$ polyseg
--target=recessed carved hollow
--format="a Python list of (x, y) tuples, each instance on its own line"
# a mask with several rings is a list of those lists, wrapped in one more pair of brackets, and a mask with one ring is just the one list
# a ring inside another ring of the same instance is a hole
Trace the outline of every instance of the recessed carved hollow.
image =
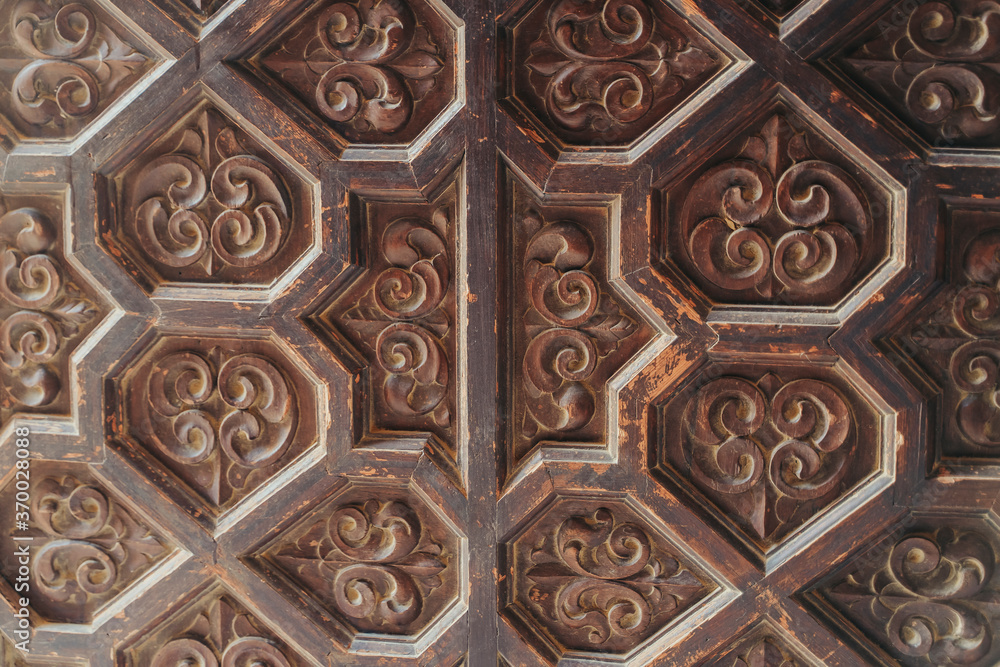
[(860, 37), (834, 57), (837, 67), (888, 108), (935, 148), (964, 147), (987, 148), (1000, 146), (1000, 3), (993, 1), (947, 0), (897, 3), (877, 19)]
[(572, 447), (579, 445), (603, 445), (608, 439), (607, 414), (618, 406), (609, 404), (609, 380), (655, 335), (652, 329), (609, 287), (608, 250), (612, 211), (610, 205), (542, 205), (512, 178), (512, 195), (511, 322), (513, 327), (512, 376), (512, 410), (510, 468), (514, 468), (537, 447)]
[(207, 25), (231, 0), (154, 0), (155, 3), (197, 37), (201, 36)]
[(766, 554), (833, 504), (853, 492), (858, 484), (881, 470), (883, 435), (877, 414), (847, 378), (835, 368), (809, 364), (747, 363), (709, 363), (671, 394), (669, 400), (657, 409), (657, 469), (713, 509), (727, 528), (754, 545), (760, 554)]
[(364, 385), (357, 386), (365, 424), (362, 443), (402, 438), (425, 441), (429, 456), (460, 484), (458, 440), (458, 337), (457, 296), (462, 275), (458, 262), (460, 226), (460, 178), (427, 203), (358, 198), (352, 209), (358, 217), (356, 224), (367, 232), (362, 241), (366, 270), (357, 280), (335, 296), (333, 302), (320, 313), (316, 322), (327, 332), (342, 335), (363, 358)]
[(63, 238), (63, 217), (66, 213), (64, 197), (55, 195), (0, 193), (0, 423), (6, 423), (15, 412), (69, 416), (72, 412), (71, 383), (71, 354), (100, 321), (105, 308), (66, 260)]
[(296, 599), (304, 593), (322, 612), (322, 616), (333, 615), (351, 634), (389, 635), (415, 639), (462, 598), (463, 539), (454, 526), (409, 486), (360, 482), (350, 484), (273, 541), (255, 558), (260, 567), (278, 576), (282, 590)]
[(154, 482), (167, 485), (167, 492), (179, 500), (197, 519), (212, 525), (261, 485), (280, 474), (317, 444), (317, 400), (315, 387), (300, 370), (300, 362), (270, 340), (203, 335), (159, 334), (118, 379), (120, 395), (117, 418), (111, 421), (111, 436), (122, 439), (145, 455), (159, 473), (153, 474)]
[[(177, 549), (143, 518), (130, 508), (120, 495), (98, 482), (85, 466), (33, 461), (29, 467), (17, 467), (11, 480), (0, 493), (0, 497), (10, 509), (0, 521), (0, 533), (7, 556), (0, 560), (3, 575), (18, 597), (29, 597), (31, 609), (50, 622), (81, 624), (91, 623), (109, 605), (142, 577), (153, 576), (153, 571)], [(27, 502), (19, 502), (15, 491), (17, 482), (28, 482)], [(30, 554), (22, 561), (22, 552)]]
[(289, 90), (324, 123), (352, 144), (407, 144), (433, 123), (455, 99), (460, 70), (457, 21), (444, 6), (425, 0), (326, 0), (297, 15), (293, 23), (250, 59), (252, 65), (266, 78)]
[(719, 651), (720, 656), (705, 663), (705, 667), (817, 667), (822, 664), (805, 650), (782, 628), (768, 619), (764, 619), (745, 632), (731, 645)]
[(0, 124), (6, 126), (8, 137), (14, 141), (36, 142), (72, 140), (151, 69), (157, 59), (138, 37), (93, 0), (9, 0), (0, 5), (0, 60), (4, 65), (0, 70)]
[(1000, 639), (997, 635), (997, 601), (1000, 597), (1000, 577), (997, 560), (1000, 543), (995, 525), (983, 519), (923, 516), (848, 562), (809, 593), (837, 621), (857, 628), (866, 638), (886, 651), (902, 665), (920, 667), (962, 665), (970, 667), (989, 667), (1000, 661)]
[(127, 647), (119, 651), (119, 664), (129, 667), (174, 667), (178, 665), (197, 665), (205, 667), (241, 667), (245, 666), (278, 667), (304, 667), (313, 663), (305, 660), (286, 644), (270, 626), (251, 613), (232, 595), (217, 586), (201, 594), (193, 601), (173, 611), (167, 619), (153, 627), (141, 631)]
[(108, 177), (114, 228), (103, 239), (115, 257), (130, 269), (134, 263), (146, 278), (143, 286), (151, 290), (164, 283), (231, 284), (268, 286), (284, 273), (313, 243), (313, 193), (303, 179), (274, 149), (253, 138), (213, 102), (198, 98), (185, 113), (151, 144), (140, 148), (137, 156)]
[(762, 119), (754, 121), (691, 173), (664, 191), (666, 222), (663, 255), (715, 303), (726, 305), (832, 306), (850, 292), (888, 255), (892, 207), (889, 193), (829, 139), (781, 103)]
[(574, 0), (544, 0), (538, 2), (513, 25), (508, 61), (514, 69), (509, 75), (513, 87), (507, 93), (567, 145), (583, 146), (626, 145), (644, 135), (726, 67), (731, 59), (660, 0), (616, 0), (612, 2), (581, 2)]
[(507, 545), (507, 602), (504, 613), (512, 617), (521, 629), (532, 633), (559, 656), (573, 654), (579, 657), (597, 654), (630, 654), (695, 606), (719, 586), (681, 556), (668, 537), (655, 527), (628, 502), (615, 498), (589, 498), (564, 496), (544, 507)]
[(936, 460), (961, 460), (964, 466), (1000, 462), (1000, 407), (998, 401), (1000, 354), (1000, 204), (978, 201), (947, 207), (945, 215), (945, 286), (902, 326), (896, 340), (897, 347), (904, 355), (915, 359), (939, 388), (939, 410), (933, 447)]

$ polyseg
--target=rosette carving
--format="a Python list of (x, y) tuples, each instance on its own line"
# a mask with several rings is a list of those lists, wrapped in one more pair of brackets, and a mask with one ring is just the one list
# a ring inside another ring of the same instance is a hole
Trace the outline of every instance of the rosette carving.
[(522, 564), (513, 571), (515, 598), (524, 612), (559, 644), (569, 650), (611, 653), (625, 653), (635, 648), (709, 592), (713, 586), (682, 563), (662, 537), (648, 528), (634, 512), (615, 502), (585, 506), (582, 502), (562, 501), (544, 514), (516, 540), (512, 548), (515, 559)]
[(655, 0), (613, 0), (609, 2), (551, 0), (539, 4), (515, 29), (515, 62), (525, 62), (525, 69), (515, 73), (515, 94), (561, 137), (575, 144), (596, 139), (611, 143), (624, 143), (635, 139), (679, 105), (728, 62), (721, 52), (691, 28), (671, 10)]
[(285, 266), (276, 258), (292, 233), (292, 217), (303, 214), (278, 164), (244, 136), (242, 131), (216, 111), (201, 107), (178, 124), (171, 133), (143, 154), (128, 171), (123, 186), (122, 230), (144, 260), (165, 279), (226, 282), (260, 275), (277, 276)]
[(890, 544), (878, 548), (858, 566), (851, 566), (819, 589), (850, 622), (862, 628), (866, 635), (908, 665), (993, 665), (1000, 656), (1000, 644), (996, 636), (1000, 583), (996, 571), (996, 544), (981, 532), (965, 528), (937, 527), (938, 523), (923, 530), (912, 530)]
[(996, 145), (1000, 135), (1000, 3), (989, 1), (948, 0), (917, 3), (903, 3), (893, 8), (877, 22), (878, 29), (865, 34), (859, 46), (853, 47), (844, 58), (845, 67), (858, 78), (860, 83), (892, 107), (921, 134), (936, 146), (968, 145), (973, 146)]
[(623, 355), (617, 352), (634, 350), (648, 334), (638, 322), (623, 311), (610, 295), (597, 271), (600, 263), (596, 256), (598, 246), (584, 223), (572, 220), (546, 222), (537, 210), (531, 209), (522, 214), (521, 221), (527, 239), (520, 262), (525, 287), (515, 295), (516, 309), (523, 313), (524, 344), (520, 363), (521, 389), (518, 394), (523, 402), (522, 437), (528, 439), (587, 437), (586, 432), (603, 408), (604, 384)]
[[(851, 491), (854, 486), (880, 468), (880, 433), (876, 415), (850, 383), (831, 370), (816, 366), (783, 365), (775, 370), (759, 365), (731, 364), (711, 365), (694, 377), (687, 386), (675, 392), (659, 411), (659, 468), (717, 508), (737, 531), (756, 544), (762, 557), (786, 540), (794, 530), (815, 519), (827, 507)], [(870, 446), (858, 447), (858, 439), (863, 432)]]
[(886, 249), (877, 236), (868, 196), (858, 181), (842, 167), (816, 156), (811, 146), (824, 144), (781, 113), (765, 122), (758, 133), (749, 135), (739, 153), (730, 160), (706, 169), (691, 182), (676, 189), (682, 194), (674, 207), (682, 250), (677, 258), (708, 293), (721, 301), (828, 305), (847, 292), (857, 278)]
[(404, 0), (358, 0), (339, 2), (327, 0), (296, 22), (274, 45), (267, 47), (259, 58), (264, 71), (290, 88), (339, 133), (349, 140), (364, 143), (411, 140), (447, 103), (454, 92), (452, 53), (452, 29), (423, 3)]
[[(205, 337), (201, 339), (162, 335), (125, 376), (122, 421), (129, 426), (125, 433), (175, 475), (208, 506), (210, 518), (223, 513), (286, 466), (314, 443), (315, 435), (315, 398), (309, 384), (280, 349), (267, 341)], [(206, 513), (197, 509), (199, 518)]]
[(135, 667), (146, 665), (153, 667), (174, 667), (178, 665), (195, 665), (201, 667), (299, 667), (308, 664), (282, 641), (273, 632), (232, 597), (214, 589), (200, 598), (160, 626), (146, 631), (138, 644), (124, 650), (128, 665)]
[(443, 609), (457, 592), (457, 543), (454, 535), (418, 501), (404, 491), (392, 488), (373, 490), (359, 486), (325, 506), (266, 549), (262, 557), (307, 591), (320, 606), (358, 632), (416, 635)]
[(29, 204), (39, 203), (50, 209), (53, 203), (37, 197), (24, 197), (25, 206), (8, 209), (0, 199), (0, 370), (5, 394), (11, 398), (14, 410), (40, 411), (46, 412), (60, 409), (65, 400), (64, 386), (69, 370), (69, 355), (96, 321), (99, 309), (80, 289), (66, 267), (61, 255), (61, 243), (54, 224), (46, 212)]
[(62, 0), (22, 0), (7, 3), (2, 18), (6, 27), (0, 29), (0, 58), (11, 65), (12, 78), (3, 77), (9, 92), (0, 107), (6, 107), (3, 115), (23, 137), (64, 140), (72, 138), (140, 78), (152, 66), (152, 59), (125, 28), (88, 0), (69, 2)]
[(399, 437), (426, 438), (429, 452), (443, 469), (458, 480), (455, 444), (457, 332), (454, 326), (457, 314), (455, 258), (458, 229), (456, 185), (451, 185), (433, 201), (426, 204), (366, 202), (364, 225), (370, 229), (367, 270), (359, 280), (335, 296), (330, 306), (319, 316), (322, 326), (343, 331), (351, 345), (360, 353), (370, 389), (362, 400), (371, 403), (365, 437), (381, 438), (380, 432), (393, 432)]
[[(101, 486), (69, 474), (61, 474), (32, 468), (31, 473), (41, 474), (30, 487), (30, 530), (17, 530), (18, 535), (32, 537), (30, 541), (8, 543), (12, 553), (18, 546), (26, 545), (30, 553), (30, 598), (33, 609), (51, 621), (74, 623), (90, 623), (106, 604), (174, 551), (174, 547), (152, 530)], [(13, 482), (4, 493), (13, 508)], [(14, 558), (6, 575), (12, 580), (17, 568)]]

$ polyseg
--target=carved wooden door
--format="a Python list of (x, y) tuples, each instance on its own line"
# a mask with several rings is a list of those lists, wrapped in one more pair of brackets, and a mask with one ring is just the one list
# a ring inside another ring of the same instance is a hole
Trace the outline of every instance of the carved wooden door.
[(991, 0), (0, 0), (0, 580), (3, 665), (298, 667), (308, 665), (443, 665), (998, 666), (1000, 654), (1000, 2)]

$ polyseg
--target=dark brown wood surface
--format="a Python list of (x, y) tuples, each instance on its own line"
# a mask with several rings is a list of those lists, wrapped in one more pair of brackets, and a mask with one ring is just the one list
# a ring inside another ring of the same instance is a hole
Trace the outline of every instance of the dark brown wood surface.
[[(4, 666), (291, 667), (310, 665), (619, 665), (995, 667), (1000, 652), (1000, 1), (984, 0), (0, 0), (0, 661)], [(28, 595), (31, 641), (18, 634), (21, 595)]]

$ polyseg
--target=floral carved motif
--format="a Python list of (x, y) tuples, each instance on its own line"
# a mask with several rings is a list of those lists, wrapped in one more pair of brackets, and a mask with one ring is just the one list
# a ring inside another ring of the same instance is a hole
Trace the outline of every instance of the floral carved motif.
[(847, 293), (887, 252), (887, 200), (879, 188), (795, 116), (782, 112), (746, 132), (723, 153), (729, 157), (697, 172), (669, 194), (672, 259), (715, 301), (755, 304), (830, 305)]
[(869, 91), (911, 124), (916, 131), (937, 147), (966, 146), (996, 146), (1000, 140), (1000, 4), (994, 1), (948, 0), (898, 4), (878, 19), (873, 28), (862, 36), (860, 46), (852, 47), (842, 57), (842, 67)]
[(296, 590), (304, 588), (318, 604), (356, 632), (416, 635), (447, 607), (457, 594), (460, 548), (455, 534), (420, 500), (400, 489), (390, 488), (369, 489), (359, 485), (326, 505), (265, 549), (261, 559), (293, 582)]
[(62, 236), (52, 216), (63, 215), (58, 198), (34, 195), (0, 198), (0, 377), (2, 381), (0, 415), (5, 420), (13, 411), (63, 413), (69, 410), (68, 385), (71, 353), (100, 318), (101, 307), (81, 289), (63, 257)]
[(212, 591), (176, 613), (158, 627), (145, 631), (137, 644), (124, 650), (125, 663), (131, 667), (175, 667), (181, 665), (197, 665), (201, 667), (301, 667), (308, 664), (281, 640), (263, 623), (230, 596), (219, 591)]
[[(721, 510), (727, 520), (765, 552), (782, 542), (788, 535), (845, 494), (853, 485), (878, 469), (879, 432), (873, 412), (851, 387), (836, 375), (825, 370), (802, 367), (779, 368), (756, 377), (749, 368), (732, 365), (707, 369), (661, 408), (660, 443), (660, 469), (694, 487)], [(856, 446), (861, 433), (865, 435), (866, 448)]]
[(542, 514), (509, 547), (514, 605), (534, 624), (561, 650), (624, 654), (640, 646), (643, 642), (701, 600), (716, 586), (684, 564), (670, 544), (631, 509), (617, 501), (598, 503), (563, 499)]
[(0, 10), (0, 62), (4, 63), (0, 76), (7, 93), (0, 100), (0, 117), (6, 120), (18, 135), (33, 140), (65, 140), (74, 138), (84, 127), (135, 83), (154, 63), (152, 55), (143, 48), (137, 38), (96, 4), (88, 0), (73, 2), (58, 0), (10, 0)]
[[(315, 400), (311, 387), (281, 350), (268, 341), (204, 337), (200, 339), (169, 335), (158, 339), (127, 374), (123, 399), (125, 433), (194, 491), (213, 516), (230, 508), (286, 466), (316, 441)], [(204, 511), (194, 510), (200, 518)]]
[(417, 437), (419, 433), (429, 433), (428, 447), (433, 458), (447, 471), (457, 476), (455, 377), (457, 373), (456, 282), (455, 268), (458, 227), (457, 189), (453, 184), (433, 201), (426, 204), (366, 201), (361, 204), (368, 233), (368, 270), (359, 280), (336, 297), (330, 306), (319, 316), (323, 327), (341, 330), (364, 358), (371, 402), (366, 438), (389, 432)]
[(974, 667), (994, 666), (1000, 656), (1000, 643), (996, 635), (1000, 620), (1000, 578), (997, 574), (997, 541), (979, 530), (948, 526), (936, 521), (879, 546), (861, 559), (860, 564), (850, 564), (819, 589), (819, 594), (832, 603), (838, 613), (905, 665), (968, 665)]
[(293, 91), (316, 113), (349, 141), (361, 143), (403, 143), (412, 139), (450, 102), (455, 92), (454, 29), (421, 0), (356, 0), (342, 3), (327, 0), (299, 19), (256, 58), (265, 72)]
[[(9, 524), (4, 534), (32, 537), (30, 541), (6, 542), (11, 554), (20, 546), (30, 551), (30, 572), (27, 582), (32, 608), (50, 621), (72, 623), (90, 623), (103, 607), (138, 579), (176, 550), (102, 486), (69, 474), (61, 474), (36, 464), (32, 469), (28, 530), (16, 530)], [(11, 558), (5, 576), (13, 582), (17, 575), (17, 559)], [(2, 494), (14, 508), (14, 482)], [(29, 472), (21, 471), (18, 478), (28, 478)]]
[(170, 131), (111, 179), (118, 199), (117, 241), (128, 246), (129, 254), (140, 260), (154, 285), (161, 282), (268, 283), (281, 275), (311, 241), (312, 229), (310, 195), (295, 173), (213, 106), (203, 102), (183, 117)]
[(512, 294), (515, 347), (514, 415), (518, 415), (520, 428), (514, 437), (514, 462), (540, 442), (602, 442), (605, 437), (609, 379), (653, 336), (651, 329), (617, 299), (607, 284), (605, 250), (609, 222), (607, 208), (538, 207), (515, 188), (517, 222), (513, 261), (522, 286)]
[(947, 260), (946, 286), (906, 324), (900, 340), (903, 353), (916, 359), (941, 387), (941, 406), (943, 411), (936, 445), (939, 458), (960, 458), (979, 463), (1000, 458), (1000, 408), (998, 398), (1000, 359), (1000, 242), (1000, 213), (984, 206), (959, 207), (948, 210), (947, 228), (949, 256)]
[(595, 139), (618, 145), (634, 140), (671, 112), (725, 66), (728, 60), (719, 50), (658, 0), (616, 0), (609, 2), (550, 0), (538, 4), (514, 29), (514, 94), (561, 138), (572, 144), (587, 143)]

